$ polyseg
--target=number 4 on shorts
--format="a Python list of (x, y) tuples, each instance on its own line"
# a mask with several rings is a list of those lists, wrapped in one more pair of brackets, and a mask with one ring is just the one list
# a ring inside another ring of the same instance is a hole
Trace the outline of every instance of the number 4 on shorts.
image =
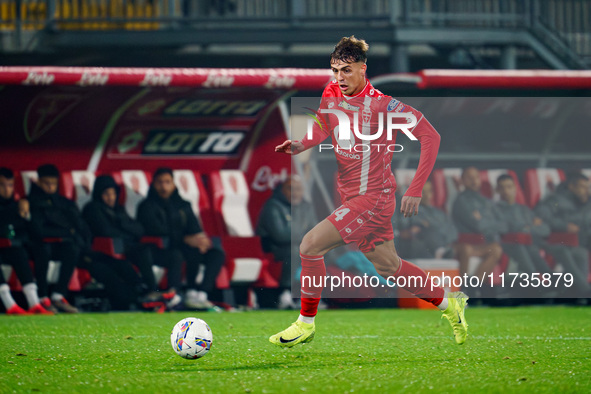
[(335, 221), (339, 221), (343, 219), (346, 214), (350, 212), (350, 209), (348, 208), (342, 208), (342, 209), (335, 211)]

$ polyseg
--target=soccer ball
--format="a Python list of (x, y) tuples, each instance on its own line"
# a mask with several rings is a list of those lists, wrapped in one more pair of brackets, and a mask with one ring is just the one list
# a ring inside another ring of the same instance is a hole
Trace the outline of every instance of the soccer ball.
[(181, 357), (188, 359), (197, 359), (206, 355), (209, 351), (212, 344), (212, 331), (206, 322), (200, 319), (192, 317), (188, 317), (178, 322), (173, 328), (171, 335), (171, 344), (174, 351)]

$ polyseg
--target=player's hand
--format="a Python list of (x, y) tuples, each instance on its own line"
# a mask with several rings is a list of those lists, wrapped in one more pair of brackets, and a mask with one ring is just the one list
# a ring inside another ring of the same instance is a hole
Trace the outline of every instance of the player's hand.
[(29, 201), (25, 199), (20, 199), (18, 203), (18, 211), (20, 216), (25, 219), (28, 220), (31, 218)]
[(421, 197), (417, 197), (403, 196), (401, 203), (401, 213), (406, 217), (410, 217), (418, 214), (419, 204), (420, 206)]
[(566, 228), (568, 233), (578, 233), (580, 230), (579, 226), (573, 223), (568, 223)]
[(205, 253), (213, 247), (213, 244), (210, 238), (204, 233), (200, 233), (196, 235), (197, 246), (198, 248), (203, 255)]
[(196, 234), (188, 235), (184, 237), (184, 242), (191, 247), (199, 249), (200, 253), (204, 254), (210, 249), (212, 248), (213, 244), (210, 238), (203, 232)]
[(476, 211), (473, 211), (473, 217), (477, 220), (481, 220), (482, 218), (482, 217), (479, 211), (478, 210), (474, 210)]
[(295, 155), (303, 151), (303, 145), (301, 142), (289, 140), (284, 141), (282, 144), (275, 147), (275, 151), (278, 152), (287, 153), (285, 154)]

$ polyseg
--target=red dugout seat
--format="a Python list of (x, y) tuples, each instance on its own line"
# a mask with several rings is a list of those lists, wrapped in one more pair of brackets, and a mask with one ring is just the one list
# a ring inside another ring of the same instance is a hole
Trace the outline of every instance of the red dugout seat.
[[(525, 182), (526, 200), (528, 205), (533, 208), (542, 200), (555, 191), (560, 184), (565, 181), (566, 177), (564, 171), (560, 169), (546, 168), (539, 168), (526, 170), (525, 175)], [(567, 233), (551, 233), (547, 240), (549, 243), (570, 245), (571, 246), (578, 246), (579, 242), (577, 234)]]
[(151, 174), (140, 170), (124, 170), (117, 174), (113, 174), (116, 181), (122, 185), (121, 192), (122, 203), (125, 207), (128, 213), (132, 218), (136, 218), (137, 208), (140, 202), (147, 196), (151, 181)]
[(208, 235), (213, 236), (219, 235), (219, 231), (216, 225), (211, 204), (204, 186), (201, 174), (195, 171), (187, 170), (173, 170), (174, 180), (180, 195), (184, 199), (190, 202), (194, 212), (200, 221), (201, 226)]
[(278, 283), (268, 271), (269, 262), (262, 250), (260, 238), (254, 235), (254, 231), (248, 209), (249, 197), (249, 189), (243, 173), (237, 170), (224, 170), (211, 173), (210, 177), (213, 194), (213, 205), (215, 218), (222, 237), (222, 241), (227, 257), (226, 268), (229, 277), (233, 283), (253, 283), (257, 286), (266, 287), (277, 287)]
[(69, 172), (63, 172), (61, 175), (61, 182), (63, 186), (62, 193), (65, 197), (75, 202), (80, 210), (82, 210), (86, 204), (92, 200), (92, 192), (96, 175), (94, 172), (86, 171), (73, 171)]
[(451, 214), (451, 210), (453, 202), (459, 193), (464, 190), (464, 188), (461, 182), (461, 178), (462, 168), (446, 168), (444, 169), (437, 169), (433, 171), (431, 177), (433, 185), (433, 205), (443, 210), (449, 214)]
[(516, 202), (519, 204), (526, 204), (524, 193), (516, 173), (512, 170), (504, 169), (493, 169), (489, 170), (481, 170), (480, 173), (482, 185), (481, 186), (481, 194), (495, 201), (500, 201), (500, 195), (496, 192), (497, 180), (501, 175), (509, 174), (515, 183), (516, 187)]
[(545, 198), (557, 188), (559, 184), (563, 182), (566, 178), (563, 170), (550, 168), (539, 168), (537, 169), (532, 169), (526, 170), (524, 180), (526, 200), (527, 205), (532, 208), (541, 200)]

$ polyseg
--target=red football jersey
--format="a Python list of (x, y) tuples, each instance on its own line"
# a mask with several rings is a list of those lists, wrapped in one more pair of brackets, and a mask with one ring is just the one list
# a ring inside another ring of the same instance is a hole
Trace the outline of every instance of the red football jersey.
[[(367, 81), (363, 90), (355, 96), (346, 96), (342, 94), (337, 81), (332, 81), (323, 92), (320, 110), (324, 109), (339, 110), (348, 116), (351, 130), (348, 140), (339, 140), (339, 120), (337, 114), (318, 114), (323, 118), (314, 124), (311, 138), (305, 137), (301, 141), (305, 149), (318, 145), (331, 134), (332, 146), (321, 144), (320, 149), (333, 149), (338, 163), (338, 188), (343, 202), (356, 196), (388, 189), (396, 189), (396, 183), (391, 167), (394, 151), (400, 151), (401, 145), (395, 145), (398, 130), (393, 130), (389, 139), (387, 123), (388, 113), (411, 114), (416, 117), (416, 126), (406, 128), (421, 142), (421, 154), (419, 166), (411, 184), (405, 195), (420, 197), (423, 186), (432, 170), (438, 152), (440, 137), (421, 112), (377, 90)], [(392, 123), (401, 124), (410, 123), (410, 119), (402, 117), (393, 119)], [(369, 138), (378, 137), (372, 140), (362, 139), (353, 131), (353, 127), (357, 127), (357, 132)], [(415, 143), (403, 135), (401, 142), (405, 144)], [(382, 130), (381, 135), (376, 137), (381, 124)]]

